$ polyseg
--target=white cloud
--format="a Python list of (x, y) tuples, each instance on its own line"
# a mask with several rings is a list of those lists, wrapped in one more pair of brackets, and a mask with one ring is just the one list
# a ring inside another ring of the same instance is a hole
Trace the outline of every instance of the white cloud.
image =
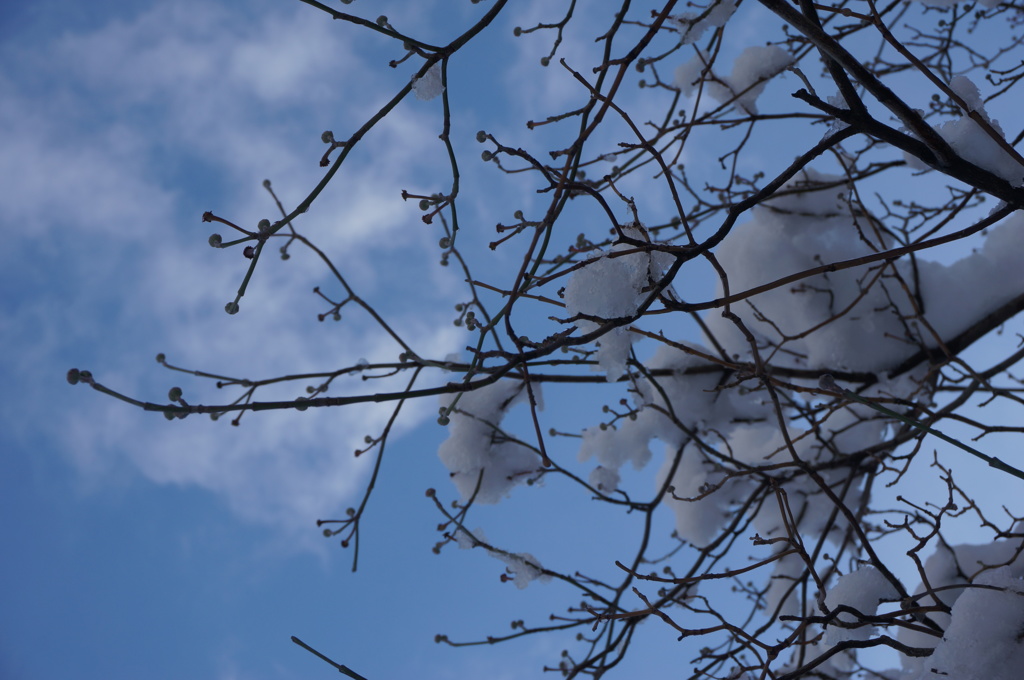
[[(3, 179), (3, 189), (0, 193), (0, 207), (8, 224), (19, 225), (19, 235), (43, 239), (52, 229), (69, 226), (105, 235), (122, 235), (118, 225), (139, 223), (147, 219), (166, 216), (170, 211), (171, 191), (144, 181), (141, 158), (145, 145), (135, 131), (116, 125), (83, 139), (74, 128), (69, 129), (42, 101), (17, 96), (9, 81), (2, 86), (11, 95), (0, 102), (0, 141), (5, 151), (0, 157), (0, 175)], [(142, 236), (141, 230), (135, 230), (135, 236)], [(62, 238), (67, 238), (67, 232), (62, 230)]]
[[(213, 230), (229, 236), (229, 228), (198, 222), (205, 208), (250, 228), (277, 210), (259, 183), (268, 176), (289, 208), (320, 179), (321, 130), (353, 130), (405, 83), (397, 73), (393, 91), (384, 82), (354, 98), (352, 89), (366, 84), (366, 58), (376, 58), (324, 16), (297, 5), (238, 15), (200, 2), (165, 3), (125, 21), (113, 21), (90, 33), (64, 35), (38, 45), (19, 73), (2, 83), (8, 95), (0, 102), (1, 211), (21, 225), (4, 260), (10, 273), (40, 265), (22, 261), (17, 252), (38, 251), (52, 270), (33, 292), (34, 306), (19, 311), (3, 332), (5, 338), (49, 337), (39, 361), (9, 367), (20, 383), (38, 382), (38, 372), (63, 374), (65, 357), (98, 362), (86, 367), (112, 387), (159, 402), (170, 385), (181, 384), (190, 402), (221, 403), (238, 395), (155, 365), (151, 358), (158, 350), (179, 366), (253, 379), (345, 367), (359, 360), (394, 360), (401, 349), (352, 307), (342, 310), (347, 321), (316, 323), (316, 313), (328, 310), (310, 291), (318, 283), (337, 300), (343, 295), (322, 264), (293, 245), (291, 261), (281, 262), (272, 243), (235, 318), (223, 312), (248, 267), (239, 250), (213, 250), (204, 243)], [(63, 427), (54, 434), (95, 485), (125, 463), (155, 483), (197, 486), (219, 495), (241, 518), (308, 533), (315, 518), (335, 514), (359, 492), (368, 460), (352, 457), (365, 435), (379, 435), (392, 405), (247, 415), (239, 428), (197, 416), (174, 424), (80, 388), (61, 402)], [(406, 320), (385, 306), (379, 308), (391, 322), (411, 335), (423, 355), (442, 356), (459, 346), (447, 302), (435, 313), (432, 289), (408, 281), (437, 280), (436, 257), (422, 248), (437, 237), (419, 221), (414, 202), (401, 204), (400, 189), (430, 186), (439, 171), (422, 163), (440, 149), (432, 122), (397, 110), (355, 149), (350, 163), (297, 226), (328, 252), (359, 293), (373, 302), (383, 293), (406, 289), (418, 316)], [(338, 381), (330, 395), (399, 388), (400, 381)], [(406, 405), (399, 434), (428, 415), (429, 407)], [(298, 396), (310, 381), (256, 394), (258, 399)], [(43, 397), (25, 406), (38, 416), (53, 404)]]

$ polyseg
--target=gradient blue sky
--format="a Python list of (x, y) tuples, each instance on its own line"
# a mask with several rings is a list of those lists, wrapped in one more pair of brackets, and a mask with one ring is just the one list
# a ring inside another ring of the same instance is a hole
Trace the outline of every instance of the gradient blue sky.
[[(542, 620), (579, 599), (566, 589), (535, 583), (524, 592), (498, 581), (504, 566), (477, 551), (431, 551), (440, 517), (423, 491), (435, 486), (447, 500), (456, 496), (435, 453), (446, 432), (433, 423), (434, 402), (408, 406), (363, 525), (360, 571), (351, 574), (351, 554), (320, 535), (314, 520), (339, 515), (358, 498), (370, 462), (351, 456), (366, 434), (376, 435), (389, 412), (374, 408), (248, 415), (239, 427), (197, 418), (171, 423), (64, 381), (68, 367), (90, 369), (103, 383), (156, 402), (178, 383), (191, 401), (215, 401), (211, 385), (169, 373), (153, 361), (159, 351), (178, 365), (251, 379), (397, 357), (398, 349), (358, 321), (317, 323), (322, 307), (309, 290), (328, 279), (312, 259), (299, 254), (287, 262), (266, 258), (235, 318), (223, 313), (245, 271), (240, 252), (209, 249), (205, 210), (251, 225), (276, 213), (260, 182), (269, 177), (285, 205), (294, 205), (320, 177), (321, 131), (357, 127), (407, 81), (416, 64), (392, 71), (385, 64), (401, 54), (384, 40), (289, 0), (159, 2), (39, 0), (0, 7), (0, 211), (4, 231), (0, 373), (8, 392), (0, 420), (0, 514), (6, 521), (0, 561), (0, 677), (21, 680), (133, 678), (269, 679), (335, 677), (337, 672), (288, 641), (293, 634), (371, 679), (534, 678), (567, 641), (537, 636), (503, 646), (454, 650), (432, 642), (436, 632), (467, 640), (504, 632), (512, 619)], [(400, 190), (446, 191), (447, 163), (439, 142), (440, 102), (408, 99), (367, 138), (351, 163), (303, 220), (304, 231), (330, 252), (358, 289), (431, 356), (458, 350), (465, 342), (451, 322), (460, 279), (436, 264), (438, 231), (422, 225), (414, 203), (402, 204)], [(536, 200), (515, 180), (492, 185), (473, 136), (480, 127), (522, 137), (522, 121), (564, 111), (579, 100), (562, 73), (533, 69), (547, 39), (513, 40), (512, 26), (546, 18), (544, 0), (523, 4), (452, 62), (455, 141), (463, 153), (464, 215), (485, 225), (476, 247), (491, 237), (490, 225)], [(562, 504), (554, 482), (544, 493), (518, 493), (497, 508), (480, 508), (472, 520), (500, 545), (545, 556), (545, 564), (570, 571), (581, 562), (609, 575), (633, 539), (634, 520), (582, 503)], [(382, 13), (420, 37), (445, 43), (489, 6), (439, 0), (432, 2), (358, 2), (348, 7), (372, 19)], [(685, 665), (688, 658), (666, 628), (648, 624), (622, 676)], [(554, 411), (560, 430), (591, 425), (594, 415)], [(582, 63), (592, 43), (569, 39), (561, 52)], [(579, 35), (596, 36), (603, 20), (581, 15)], [(510, 266), (516, 254), (498, 251), (489, 267)]]
[[(252, 224), (275, 211), (260, 182), (269, 177), (286, 205), (298, 201), (319, 177), (320, 131), (357, 126), (404, 84), (414, 65), (392, 72), (385, 63), (401, 54), (380, 38), (335, 22), (299, 2), (74, 2), (45, 0), (0, 8), (0, 199), (4, 228), (0, 370), (8, 391), (0, 437), (0, 505), (7, 529), (0, 564), (0, 677), (22, 680), (123, 677), (246, 679), (332, 677), (335, 671), (288, 641), (293, 634), (370, 678), (526, 677), (558, 657), (557, 641), (539, 638), (501, 647), (455, 650), (433, 643), (436, 632), (467, 640), (507, 630), (512, 618), (541, 618), (576, 599), (537, 584), (532, 599), (498, 580), (504, 566), (484, 555), (451, 549), (432, 555), (439, 516), (423, 492), (430, 486), (455, 497), (435, 451), (445, 432), (430, 421), (434, 403), (407, 407), (364, 524), (360, 571), (350, 573), (351, 555), (320, 535), (313, 521), (343, 513), (366, 481), (366, 462), (350, 455), (366, 434), (376, 434), (388, 412), (372, 409), (246, 417), (239, 428), (199, 419), (170, 423), (64, 381), (68, 367), (90, 368), (104, 383), (157, 402), (176, 383), (194, 400), (218, 398), (208, 384), (169, 374), (153, 361), (158, 351), (179, 365), (252, 378), (396, 357), (398, 350), (356, 323), (316, 323), (321, 307), (309, 290), (327, 279), (310, 259), (298, 254), (287, 263), (268, 257), (235, 318), (223, 313), (245, 269), (239, 252), (209, 249), (204, 210)], [(408, 100), (363, 143), (358, 171), (340, 178), (304, 222), (319, 245), (335, 254), (346, 275), (430, 356), (460, 347), (449, 301), (459, 279), (436, 265), (437, 233), (421, 224), (414, 203), (402, 204), (400, 189), (438, 191), (445, 167), (439, 141), (440, 103)], [(553, 85), (516, 76), (515, 65), (538, 56), (512, 39), (510, 23), (452, 65), (452, 78), (473, 85), (452, 95), (467, 107), (455, 131), (471, 162), (478, 158), (478, 116), (508, 127), (557, 110), (567, 95)], [(547, 527), (526, 550), (567, 541), (551, 528), (577, 526), (569, 543), (575, 557), (602, 550), (621, 518), (551, 513), (534, 500), (513, 500), (485, 522), (494, 540), (528, 526)], [(445, 41), (483, 12), (482, 5), (408, 2), (355, 5), (374, 16), (384, 12), (422, 36)], [(509, 198), (493, 188), (484, 207), (474, 186), (480, 168), (467, 168), (465, 214)], [(529, 86), (546, 105), (538, 110), (511, 92)]]

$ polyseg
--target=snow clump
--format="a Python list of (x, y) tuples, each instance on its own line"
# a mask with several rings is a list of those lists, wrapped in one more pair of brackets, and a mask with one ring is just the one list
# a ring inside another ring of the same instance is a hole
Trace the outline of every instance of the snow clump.
[[(867, 266), (822, 274), (769, 290), (732, 306), (763, 347), (784, 346), (794, 366), (832, 370), (870, 371), (893, 365), (910, 353), (901, 319), (914, 315), (898, 282), (879, 281), (863, 292), (880, 272)], [(789, 274), (809, 270), (825, 264), (864, 256), (890, 247), (888, 236), (871, 229), (869, 216), (859, 215), (843, 200), (848, 192), (841, 179), (808, 169), (781, 189), (778, 196), (753, 209), (751, 221), (735, 227), (715, 251), (720, 263), (728, 273), (731, 295), (766, 284)], [(714, 313), (708, 317), (708, 327), (729, 352), (750, 355), (748, 341), (732, 322)], [(903, 301), (902, 316), (892, 310), (892, 300)], [(772, 357), (777, 364), (787, 362), (782, 354)], [(725, 293), (719, 282), (718, 295)]]
[[(895, 588), (877, 568), (867, 565), (851, 573), (841, 576), (825, 597), (825, 605), (831, 611), (842, 605), (849, 607), (866, 616), (875, 616), (879, 603), (898, 600), (899, 595)], [(835, 624), (827, 627), (825, 635), (825, 643), (832, 645), (851, 640), (868, 640), (875, 631), (875, 626), (842, 627)], [(836, 617), (840, 623), (852, 624), (857, 622), (858, 617), (850, 613), (842, 612)]]
[[(977, 166), (987, 170), (1017, 187), (1024, 186), (1024, 167), (1015, 159), (984, 129), (967, 114), (956, 119), (947, 121), (935, 129), (958, 155)], [(950, 89), (964, 101), (972, 112), (977, 113), (999, 137), (1005, 140), (1005, 135), (999, 123), (987, 114), (978, 88), (967, 76), (955, 76), (950, 83)], [(909, 165), (917, 170), (925, 170), (929, 167), (920, 160), (905, 152), (904, 155)]]
[[(500, 424), (507, 411), (518, 402), (527, 398), (527, 390), (522, 382), (511, 380), (501, 380), (496, 383), (462, 394), (450, 416), (448, 427), (449, 436), (440, 446), (438, 455), (448, 470), (463, 499), (467, 500), (475, 495), (475, 502), (493, 504), (509, 493), (512, 487), (523, 480), (539, 467), (539, 458), (533, 450), (517, 442), (505, 439), (500, 433)], [(442, 395), (441, 406), (447, 409), (453, 402), (456, 395)], [(539, 398), (539, 385), (531, 387)]]
[(1024, 627), (1024, 581), (1008, 566), (982, 574), (974, 582), (974, 587), (965, 590), (953, 607), (949, 626), (919, 675), (911, 676), (907, 680), (938, 680), (948, 678), (960, 680), (1019, 680), (1024, 666), (1024, 641), (1020, 638)]
[[(892, 268), (875, 263), (819, 274), (765, 291), (733, 305), (733, 310), (755, 336), (763, 356), (771, 356), (776, 365), (835, 371), (878, 372), (898, 365), (922, 347), (937, 347), (936, 334), (945, 342), (1012, 299), (1024, 288), (1024, 269), (1019, 264), (1019, 254), (1024, 248), (1024, 214), (1018, 212), (990, 230), (981, 249), (949, 265), (918, 259), (915, 273), (908, 261), (899, 260)], [(874, 220), (849, 200), (841, 178), (806, 169), (773, 198), (751, 210), (751, 221), (736, 226), (714, 252), (729, 275), (730, 294), (740, 293), (799, 272), (866, 256), (892, 248), (892, 239), (873, 227)], [(707, 317), (708, 328), (729, 353), (750, 357), (749, 343), (732, 322), (715, 313)], [(725, 293), (720, 283), (717, 295)]]
[(429, 68), (422, 77), (417, 78), (414, 76), (411, 83), (412, 88), (417, 98), (422, 101), (430, 100), (440, 95), (445, 89), (442, 83), (441, 62), (439, 61)]
[(689, 12), (669, 17), (669, 21), (681, 35), (680, 40), (682, 44), (691, 44), (699, 40), (708, 28), (722, 28), (735, 12), (737, 8), (737, 0), (720, 0), (709, 7), (699, 11)]
[[(584, 315), (599, 320), (610, 320), (634, 315), (646, 297), (649, 284), (660, 277), (667, 255), (647, 252), (633, 252), (621, 255), (616, 254), (637, 250), (636, 246), (626, 243), (618, 243), (608, 252), (596, 254), (571, 276), (564, 290), (564, 302), (569, 316)], [(597, 341), (598, 349), (596, 356), (600, 370), (605, 371), (609, 382), (617, 381), (625, 372), (627, 360), (633, 339), (626, 328), (618, 327), (606, 333)], [(572, 321), (582, 334), (586, 334), (598, 329), (602, 324), (595, 320), (583, 318)], [(637, 240), (648, 240), (644, 232), (636, 227), (627, 227), (622, 230), (626, 235)]]
[[(785, 50), (777, 46), (756, 46), (745, 49), (736, 59), (730, 76), (710, 78), (704, 83), (703, 91), (721, 105), (734, 101), (736, 106), (752, 115), (758, 112), (756, 101), (770, 79), (786, 70), (793, 62), (793, 57)], [(698, 49), (694, 57), (677, 68), (674, 79), (675, 85), (688, 97), (694, 94), (708, 66), (706, 53)]]
[(544, 572), (539, 560), (529, 553), (511, 553), (490, 547), (482, 527), (470, 531), (459, 526), (454, 533), (454, 538), (460, 549), (471, 549), (477, 547), (483, 547), (490, 555), (506, 564), (507, 580), (511, 580), (520, 589), (525, 589), (532, 581), (537, 580), (547, 582), (551, 580), (551, 575)]
[[(1018, 680), (1024, 664), (1024, 554), (1020, 554), (1020, 538), (1013, 540), (997, 540), (987, 544), (940, 545), (924, 564), (926, 581), (934, 595), (925, 595), (928, 589), (922, 584), (915, 593), (915, 602), (924, 608), (938, 605), (952, 609), (950, 614), (929, 610), (928, 617), (944, 631), (941, 638), (905, 628), (900, 629), (898, 641), (911, 647), (935, 649), (928, 657), (902, 656), (902, 673), (894, 672), (894, 680), (940, 680), (946, 678), (961, 680)], [(1012, 533), (1018, 536), (1024, 531), (1024, 522), (1018, 522)]]

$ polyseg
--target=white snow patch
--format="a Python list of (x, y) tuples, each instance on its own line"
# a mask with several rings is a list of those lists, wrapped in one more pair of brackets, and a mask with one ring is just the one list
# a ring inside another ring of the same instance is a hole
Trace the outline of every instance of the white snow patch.
[(712, 5), (699, 11), (688, 12), (670, 17), (669, 21), (680, 33), (680, 40), (682, 44), (691, 44), (700, 39), (708, 28), (722, 28), (735, 12), (737, 8), (737, 0), (720, 0)]
[[(534, 451), (524, 445), (502, 438), (499, 427), (505, 413), (516, 403), (528, 398), (526, 388), (520, 381), (503, 380), (461, 395), (448, 425), (449, 436), (440, 446), (438, 455), (451, 474), (452, 479), (465, 501), (475, 495), (476, 502), (492, 504), (497, 502), (539, 466), (539, 458)], [(455, 399), (455, 395), (443, 395), (440, 400), (442, 408), (450, 406)], [(538, 385), (533, 387), (535, 394), (540, 393)]]
[(950, 622), (941, 640), (918, 675), (908, 676), (907, 680), (937, 680), (948, 678), (959, 680), (1018, 680), (1024, 668), (1024, 582), (1009, 566), (982, 574), (974, 582), (974, 587), (966, 589), (953, 606)]
[[(851, 573), (841, 576), (825, 597), (825, 605), (830, 611), (841, 605), (846, 605), (867, 616), (871, 616), (875, 614), (880, 603), (897, 599), (898, 594), (895, 588), (877, 568), (867, 565)], [(854, 627), (845, 627), (831, 625), (826, 628), (825, 639), (827, 644), (833, 645), (850, 640), (868, 640), (875, 631), (875, 626), (865, 625)], [(859, 617), (847, 612), (843, 612), (837, 615), (838, 621), (848, 624), (855, 624)]]
[[(567, 312), (571, 317), (581, 314), (594, 319), (581, 318), (573, 322), (582, 334), (590, 333), (602, 325), (598, 320), (609, 320), (632, 316), (644, 300), (649, 282), (659, 278), (663, 259), (646, 252), (636, 252), (620, 255), (615, 254), (636, 250), (636, 246), (621, 242), (612, 247), (611, 251), (595, 255), (571, 276), (565, 288), (564, 297)], [(598, 341), (597, 357), (599, 369), (605, 371), (609, 382), (617, 381), (625, 372), (628, 355), (634, 339), (626, 328), (618, 327), (604, 334)], [(647, 240), (643, 232), (635, 227), (628, 227), (623, 230), (627, 235), (638, 240)]]
[[(758, 113), (756, 100), (763, 91), (768, 80), (782, 72), (792, 64), (794, 58), (787, 51), (777, 46), (753, 46), (745, 49), (735, 60), (731, 74), (726, 77), (708, 78), (704, 86), (704, 92), (722, 105), (733, 101), (737, 107), (751, 114)], [(707, 65), (707, 55), (698, 49), (695, 56), (676, 69), (674, 83), (687, 96), (692, 96)]]
[[(1005, 150), (993, 136), (967, 114), (956, 119), (948, 121), (937, 127), (936, 131), (952, 148), (958, 155), (977, 166), (989, 171), (1017, 187), (1024, 186), (1024, 167)], [(950, 88), (967, 104), (969, 109), (982, 117), (996, 135), (1005, 140), (1005, 135), (999, 123), (986, 113), (979, 88), (967, 76), (955, 76), (950, 83)], [(904, 155), (911, 167), (923, 170), (929, 166), (906, 152)]]
[(412, 79), (412, 88), (418, 100), (427, 101), (435, 98), (443, 92), (445, 88), (442, 83), (441, 62), (439, 61), (429, 68), (422, 77), (416, 78), (415, 75)]

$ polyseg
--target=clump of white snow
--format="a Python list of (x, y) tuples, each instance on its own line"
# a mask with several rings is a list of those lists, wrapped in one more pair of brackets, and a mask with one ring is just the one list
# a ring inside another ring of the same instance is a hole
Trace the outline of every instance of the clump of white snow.
[(692, 429), (712, 418), (723, 423), (738, 412), (733, 393), (717, 394), (713, 391), (718, 378), (716, 371), (703, 374), (687, 373), (687, 369), (699, 367), (703, 361), (674, 347), (662, 346), (646, 364), (650, 371), (672, 371), (669, 375), (657, 378), (657, 388), (647, 379), (637, 381), (638, 392), (633, 400), (634, 416), (603, 428), (596, 426), (585, 429), (579, 454), (581, 463), (594, 458), (598, 464), (590, 476), (590, 483), (603, 492), (613, 491), (620, 482), (620, 468), (629, 462), (636, 470), (645, 467), (653, 457), (648, 443), (653, 439), (660, 439), (673, 452), (688, 441), (688, 436), (678, 423)]
[(652, 455), (648, 445), (652, 435), (645, 416), (643, 424), (636, 421), (625, 421), (618, 427), (592, 427), (584, 429), (578, 458), (582, 463), (594, 457), (598, 463), (589, 478), (589, 483), (600, 491), (607, 493), (616, 490), (620, 482), (619, 469), (627, 462), (631, 462), (635, 469), (642, 469), (650, 460)]
[(929, 323), (945, 340), (964, 330), (1016, 296), (1024, 289), (1024, 267), (1020, 267), (1020, 254), (1024, 249), (1024, 214), (1017, 212), (989, 231), (983, 245), (974, 252), (948, 265), (935, 262), (919, 260), (920, 284), (926, 308), (925, 312)]
[(933, 654), (927, 658), (919, 674), (906, 680), (942, 680), (948, 678), (959, 680), (1019, 680), (1024, 672), (1024, 581), (1009, 566), (981, 574), (957, 599), (952, 611), (951, 620)]
[(413, 77), (411, 85), (417, 99), (425, 101), (430, 100), (440, 95), (445, 89), (442, 83), (441, 62), (439, 61), (432, 66), (420, 78)]
[[(827, 103), (839, 109), (849, 109), (849, 105), (841, 92), (838, 91), (827, 98)], [(832, 119), (826, 132), (826, 136), (830, 136), (848, 127), (850, 125), (838, 119)]]
[(493, 556), (505, 563), (515, 585), (520, 589), (525, 589), (531, 581), (538, 580), (546, 582), (550, 581), (551, 576), (543, 572), (539, 561), (531, 553), (514, 553), (492, 552)]
[(682, 44), (690, 44), (698, 41), (708, 28), (722, 28), (737, 9), (737, 0), (719, 0), (711, 5), (698, 11), (688, 12), (670, 17), (669, 22), (680, 32), (680, 40)]
[[(907, 300), (898, 283), (875, 282), (864, 295), (877, 271), (864, 267), (813, 276), (797, 283), (782, 286), (733, 305), (733, 310), (756, 336), (764, 337), (764, 346), (784, 344), (791, 359), (776, 354), (774, 361), (792, 361), (794, 365), (834, 370), (869, 371), (896, 365), (895, 359), (909, 353), (908, 344), (901, 339), (905, 330), (897, 311), (911, 313), (909, 301), (904, 309), (894, 310), (890, 301)], [(807, 169), (802, 176), (786, 185), (779, 196), (753, 209), (751, 221), (735, 228), (715, 252), (729, 276), (730, 293), (738, 293), (797, 272), (808, 270), (828, 263), (860, 257), (884, 248), (889, 244), (863, 227), (858, 228), (850, 207), (840, 200), (848, 191), (839, 179)], [(728, 349), (747, 355), (750, 347), (737, 327), (716, 313), (708, 316), (708, 326)], [(874, 239), (875, 247), (869, 246), (865, 239)]]
[(487, 539), (483, 529), (479, 527), (471, 531), (462, 527), (458, 527), (453, 534), (456, 543), (460, 549), (471, 549), (482, 543), (486, 543)]
[[(940, 545), (924, 564), (925, 577), (933, 589), (945, 586), (964, 586), (985, 572), (985, 568), (1008, 566), (1013, 577), (1024, 578), (1024, 554), (1019, 554), (1020, 540), (998, 540), (987, 544), (963, 544), (952, 546)], [(944, 604), (951, 607), (965, 590), (959, 588), (948, 588), (937, 591), (938, 603), (932, 595), (922, 595), (926, 590), (924, 584), (916, 591), (922, 605)], [(930, 647), (935, 645), (935, 638), (908, 631), (901, 631), (899, 638), (901, 642), (918, 647)], [(945, 614), (930, 614), (941, 625), (945, 626), (950, 621)], [(1016, 532), (1024, 531), (1024, 526), (1018, 524)]]
[[(698, 547), (705, 547), (716, 537), (728, 518), (730, 506), (744, 496), (745, 484), (735, 483), (729, 485), (724, 473), (710, 465), (695, 445), (689, 444), (684, 448), (669, 482), (672, 493), (666, 503), (674, 511), (676, 532), (680, 538)], [(665, 482), (675, 458), (675, 451), (666, 448), (666, 459), (655, 480), (656, 489)], [(723, 484), (728, 484), (727, 488), (718, 488)]]
[[(660, 276), (662, 259), (647, 252), (633, 252), (623, 255), (615, 254), (637, 250), (636, 246), (623, 243), (612, 246), (611, 251), (595, 255), (570, 277), (563, 294), (567, 312), (571, 317), (581, 314), (601, 320), (608, 320), (632, 316), (643, 301), (648, 284)], [(596, 356), (600, 369), (605, 371), (609, 382), (617, 381), (624, 373), (633, 338), (626, 328), (620, 327), (611, 330), (600, 338)], [(597, 329), (603, 324), (594, 320), (581, 318), (573, 322), (584, 335)], [(623, 230), (629, 237), (647, 241), (645, 234), (637, 227), (628, 227)]]
[(801, 615), (799, 598), (793, 596), (793, 588), (804, 576), (806, 569), (806, 564), (801, 556), (796, 553), (788, 553), (774, 561), (768, 589), (765, 595), (765, 607), (771, 611), (778, 611), (781, 616), (796, 616)]
[(705, 53), (698, 49), (696, 55), (676, 68), (674, 75), (674, 83), (686, 97), (691, 97), (696, 91), (698, 86), (708, 66)]
[[(441, 445), (438, 453), (464, 500), (474, 497), (478, 503), (496, 503), (540, 465), (537, 454), (526, 446), (501, 436), (499, 428), (504, 415), (516, 403), (528, 397), (523, 383), (510, 380), (503, 380), (462, 395), (457, 404), (457, 409), (451, 413), (448, 428), (449, 436)], [(455, 395), (442, 395), (441, 406), (446, 407), (452, 404)], [(532, 386), (535, 393), (539, 392), (539, 386)]]
[[(651, 439), (662, 440), (666, 456), (655, 480), (656, 489), (667, 483), (672, 491), (664, 501), (675, 517), (675, 529), (680, 538), (698, 546), (707, 545), (719, 532), (735, 508), (754, 492), (758, 479), (744, 475), (730, 477), (730, 472), (790, 462), (795, 454), (801, 461), (820, 462), (876, 444), (885, 432), (885, 422), (864, 406), (850, 405), (835, 412), (812, 431), (789, 428), (792, 452), (771, 417), (771, 407), (760, 393), (737, 389), (717, 390), (720, 373), (716, 370), (704, 371), (705, 361), (670, 346), (662, 346), (646, 364), (652, 372), (671, 371), (652, 380), (637, 380), (633, 418), (622, 419), (611, 426), (585, 428), (579, 453), (580, 461), (597, 460), (589, 481), (601, 491), (610, 492), (620, 484), (620, 468), (628, 463), (639, 470), (651, 460)], [(806, 518), (802, 528), (811, 533), (823, 531), (832, 502), (818, 491), (811, 480), (788, 481), (791, 512)], [(753, 527), (763, 536), (781, 536), (786, 528), (776, 504), (768, 504), (757, 513)], [(828, 483), (844, 474), (841, 470), (822, 469), (819, 474)], [(855, 505), (862, 490), (856, 487), (848, 489), (846, 501)], [(842, 532), (843, 523), (839, 520), (834, 530)], [(786, 467), (777, 474), (786, 475)]]
[[(705, 545), (720, 531), (731, 514), (730, 510), (750, 496), (759, 482), (748, 476), (727, 478), (726, 470), (738, 470), (784, 464), (796, 458), (804, 462), (819, 463), (863, 449), (880, 441), (885, 431), (884, 420), (873, 417), (868, 409), (855, 405), (837, 411), (818, 425), (815, 431), (788, 427), (789, 445), (777, 425), (768, 420), (763, 422), (745, 422), (754, 414), (762, 415), (767, 407), (751, 395), (745, 408), (734, 405), (730, 411), (720, 410), (720, 415), (707, 425), (722, 438), (715, 442), (719, 460), (730, 461), (717, 469), (695, 443), (688, 444), (671, 482), (678, 497), (693, 498), (714, 487), (722, 487), (696, 501), (671, 499), (667, 504), (675, 514), (677, 531), (681, 537), (699, 546)], [(825, 529), (834, 503), (818, 490), (815, 482), (807, 477), (786, 481), (790, 513), (803, 518), (800, 530), (809, 535), (820, 535)], [(787, 528), (777, 503), (763, 505), (752, 521), (757, 533), (765, 537), (784, 536)], [(846, 472), (827, 468), (818, 472), (825, 483), (838, 483)], [(848, 489), (844, 502), (856, 506), (863, 490), (856, 486)], [(657, 480), (664, 480), (674, 452), (667, 450), (666, 462)], [(845, 529), (844, 519), (838, 518), (832, 522), (832, 531), (838, 535)], [(780, 468), (775, 475), (788, 476), (787, 468)]]
[[(949, 266), (919, 258), (916, 273), (902, 260), (895, 263), (896, 270), (880, 270), (878, 263), (816, 275), (762, 293), (732, 305), (732, 310), (756, 336), (763, 355), (776, 364), (833, 371), (883, 372), (894, 367), (923, 346), (935, 347), (934, 331), (946, 341), (1024, 291), (1024, 268), (1019, 266), (1019, 254), (1024, 248), (1024, 216), (1017, 212), (989, 231), (983, 247)], [(892, 247), (890, 240), (870, 229), (871, 220), (842, 199), (846, 192), (840, 179), (808, 169), (782, 189), (780, 195), (751, 210), (751, 221), (736, 226), (715, 251), (729, 278), (730, 294), (736, 294), (805, 270), (864, 256)], [(732, 322), (713, 312), (706, 319), (710, 331), (729, 352), (749, 357), (748, 341)], [(924, 304), (918, 311), (914, 292)], [(918, 322), (919, 310), (928, 327)]]
[[(876, 567), (866, 565), (851, 573), (841, 576), (836, 583), (826, 594), (825, 606), (832, 611), (841, 605), (845, 605), (866, 616), (873, 616), (877, 611), (878, 605), (883, 602), (898, 600), (898, 593), (894, 587)], [(875, 631), (875, 627), (870, 625), (861, 625), (853, 627), (843, 627), (839, 625), (831, 625), (826, 628), (825, 642), (831, 645), (850, 640), (868, 640)], [(837, 615), (837, 621), (846, 624), (856, 624), (860, 618), (849, 612), (842, 612)]]
[[(731, 74), (726, 77), (708, 78), (704, 85), (704, 92), (722, 105), (733, 100), (736, 106), (751, 114), (758, 113), (756, 101), (759, 95), (763, 92), (768, 80), (786, 70), (793, 62), (793, 56), (779, 46), (755, 46), (746, 48), (735, 60)], [(695, 56), (676, 69), (674, 83), (687, 96), (692, 96), (707, 67), (707, 55), (698, 49)]]
[[(959, 156), (979, 167), (986, 169), (1017, 187), (1024, 186), (1024, 167), (1006, 151), (992, 135), (965, 113), (961, 117), (944, 123), (936, 128), (937, 132)], [(968, 77), (960, 75), (953, 78), (950, 83), (950, 87), (968, 106), (969, 110), (975, 112), (988, 123), (994, 134), (1005, 140), (1005, 135), (999, 123), (987, 114), (979, 89)], [(904, 153), (910, 166), (921, 170), (928, 169), (924, 163), (911, 155)]]
[(550, 574), (544, 573), (541, 563), (531, 553), (511, 553), (490, 547), (485, 534), (482, 528), (475, 529), (471, 532), (459, 526), (454, 533), (454, 538), (460, 549), (471, 549), (477, 547), (482, 547), (486, 549), (489, 555), (505, 563), (508, 579), (513, 581), (517, 588), (524, 589), (535, 579), (545, 583), (551, 580)]

